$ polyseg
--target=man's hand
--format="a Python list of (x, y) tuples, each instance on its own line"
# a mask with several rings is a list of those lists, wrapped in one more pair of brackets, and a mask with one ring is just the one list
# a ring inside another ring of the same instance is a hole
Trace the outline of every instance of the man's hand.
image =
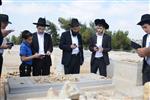
[(97, 47), (92, 48), (95, 50), (93, 51), (98, 51), (100, 49)]
[(3, 49), (8, 49), (12, 47), (9, 45), (1, 45), (0, 48)]
[(74, 49), (78, 46), (76, 44), (72, 44), (70, 47), (73, 49)]
[(33, 56), (33, 58), (40, 58), (41, 56), (41, 54), (35, 53)]
[(103, 48), (99, 48), (98, 52), (99, 50), (99, 52), (103, 52)]
[(50, 56), (51, 54), (51, 52), (50, 51), (46, 51), (48, 52), (45, 54)]
[(138, 47), (137, 52), (140, 57), (145, 57), (146, 55), (146, 48), (139, 48)]

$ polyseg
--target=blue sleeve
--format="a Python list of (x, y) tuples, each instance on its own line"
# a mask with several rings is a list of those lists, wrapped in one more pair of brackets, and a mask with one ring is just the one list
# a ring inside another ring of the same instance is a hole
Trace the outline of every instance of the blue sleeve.
[(27, 52), (26, 54), (26, 47), (22, 45), (20, 47), (20, 56), (26, 56)]

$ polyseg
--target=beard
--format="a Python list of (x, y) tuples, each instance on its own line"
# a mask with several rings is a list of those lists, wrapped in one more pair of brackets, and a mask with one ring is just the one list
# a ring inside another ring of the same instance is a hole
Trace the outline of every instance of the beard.
[(76, 36), (80, 33), (78, 32), (73, 32), (72, 30), (72, 35), (75, 36)]

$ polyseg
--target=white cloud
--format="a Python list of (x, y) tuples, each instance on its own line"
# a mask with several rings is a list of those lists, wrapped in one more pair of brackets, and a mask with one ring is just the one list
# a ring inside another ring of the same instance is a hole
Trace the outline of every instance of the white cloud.
[(14, 5), (16, 4), (9, 4), (11, 3), (4, 5), (2, 7), (2, 11), (7, 12), (13, 12), (15, 14), (24, 14), (22, 15), (30, 14), (28, 15), (32, 14), (47, 13), (51, 13), (57, 8), (53, 5), (51, 4), (45, 5), (47, 4), (42, 5), (44, 4), (32, 4), (34, 3), (28, 4), (22, 4), (21, 5), (19, 4)]

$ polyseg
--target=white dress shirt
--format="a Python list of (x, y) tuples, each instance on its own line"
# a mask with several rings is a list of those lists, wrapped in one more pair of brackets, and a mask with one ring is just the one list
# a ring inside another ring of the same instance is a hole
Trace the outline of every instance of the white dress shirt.
[[(102, 48), (102, 45), (103, 35), (98, 35), (97, 33), (97, 41), (96, 45), (98, 48)], [(102, 52), (98, 51), (97, 51), (95, 55), (95, 58), (99, 58), (104, 56), (103, 55)]]
[(42, 34), (37, 33), (39, 46), (39, 54), (45, 54), (44, 49), (44, 33)]
[(78, 49), (79, 43), (78, 45), (78, 40), (77, 36), (73, 36), (72, 33), (71, 29), (70, 31), (72, 42), (72, 44), (76, 44), (78, 46), (76, 48), (72, 50), (72, 54), (78, 54), (79, 52), (79, 47)]
[[(148, 34), (146, 41), (146, 48), (150, 47), (150, 34)], [(145, 57), (147, 64), (150, 65), (150, 57)]]
[[(7, 41), (6, 38), (4, 38), (2, 44), (2, 45), (6, 45)], [(0, 54), (3, 54), (4, 50), (3, 48), (0, 48)]]

